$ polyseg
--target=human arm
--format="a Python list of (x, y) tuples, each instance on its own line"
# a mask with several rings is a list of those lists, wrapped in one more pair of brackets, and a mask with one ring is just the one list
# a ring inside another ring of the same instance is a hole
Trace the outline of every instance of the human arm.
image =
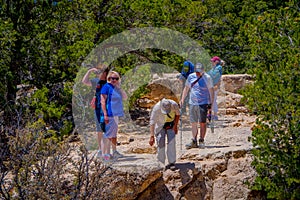
[(214, 89), (212, 86), (210, 89), (209, 87), (210, 101), (210, 106), (209, 110), (211, 110), (212, 106), (213, 108), (214, 98)]
[(160, 109), (159, 106), (161, 104), (157, 103), (153, 106), (153, 107), (150, 114), (150, 118), (149, 122), (150, 128), (150, 136), (149, 145), (152, 146), (155, 142), (155, 137), (154, 139), (155, 133), (155, 125), (157, 125), (158, 115), (158, 109)]
[(95, 72), (99, 69), (95, 68), (92, 68), (88, 70), (84, 76), (82, 80), (82, 83), (88, 86), (92, 86), (92, 84), (90, 80), (90, 74), (93, 72)]
[(120, 90), (122, 97), (123, 100), (127, 100), (128, 97), (126, 93), (123, 89), (120, 89)]
[(214, 90), (216, 90), (220, 89), (221, 81), (220, 81), (215, 85), (214, 86)]
[(103, 94), (101, 94), (101, 106), (104, 116), (104, 120), (106, 124), (109, 122), (107, 113), (106, 104), (107, 95)]
[(178, 126), (180, 117), (180, 113), (178, 104), (173, 104), (173, 108), (175, 109), (175, 115), (173, 129), (176, 135), (178, 132)]
[(121, 81), (120, 79), (116, 85), (116, 88), (118, 88), (121, 94), (123, 100), (127, 100), (128, 97), (126, 93), (122, 88), (121, 90)]
[(152, 146), (153, 146), (154, 142), (155, 144), (154, 131), (154, 124), (150, 125), (150, 134), (149, 145)]
[(178, 124), (180, 116), (181, 115), (177, 115), (177, 113), (175, 116), (173, 129), (176, 135), (178, 132)]
[(209, 96), (207, 97), (208, 99), (208, 111), (211, 111), (212, 106), (213, 108), (214, 100), (214, 95), (215, 97), (214, 92), (215, 94), (214, 89), (214, 87), (212, 78), (207, 74), (206, 73), (204, 78), (206, 85), (206, 86), (209, 93)]
[(188, 88), (190, 87), (186, 85), (184, 88), (183, 93), (182, 91), (182, 96), (180, 102), (180, 106), (181, 108), (187, 95), (190, 88)]

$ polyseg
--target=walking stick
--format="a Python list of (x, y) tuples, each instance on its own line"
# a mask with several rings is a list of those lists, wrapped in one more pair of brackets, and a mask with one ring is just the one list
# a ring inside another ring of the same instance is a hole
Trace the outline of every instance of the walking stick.
[(182, 127), (182, 107), (180, 110), (180, 130), (181, 128), (180, 135), (180, 149), (182, 152), (182, 130), (183, 132)]
[(214, 117), (211, 117), (211, 132), (214, 133)]
[(209, 124), (209, 125), (211, 129), (211, 132), (214, 133), (214, 116), (213, 118), (212, 113), (210, 109), (208, 116)]

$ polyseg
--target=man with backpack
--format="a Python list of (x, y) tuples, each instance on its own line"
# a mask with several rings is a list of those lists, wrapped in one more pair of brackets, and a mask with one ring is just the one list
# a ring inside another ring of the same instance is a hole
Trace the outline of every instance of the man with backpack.
[[(191, 143), (186, 145), (186, 149), (195, 148), (205, 148), (204, 141), (206, 131), (206, 127), (207, 113), (210, 108), (211, 110), (211, 105), (213, 102), (213, 85), (211, 77), (206, 73), (205, 73), (203, 65), (201, 63), (197, 63), (195, 68), (195, 72), (189, 75), (187, 79), (183, 93), (181, 98), (180, 105), (183, 105), (184, 100), (190, 90), (189, 106), (190, 106), (189, 114), (190, 112), (190, 120), (192, 127), (192, 134), (193, 138)], [(197, 145), (198, 125), (199, 123), (200, 127), (200, 131), (199, 146)]]

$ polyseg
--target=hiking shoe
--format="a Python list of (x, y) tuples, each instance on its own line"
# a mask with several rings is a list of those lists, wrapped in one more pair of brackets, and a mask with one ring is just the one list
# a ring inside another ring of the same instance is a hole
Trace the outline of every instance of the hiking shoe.
[(122, 158), (125, 156), (117, 151), (114, 151), (113, 155), (112, 155), (114, 159)]
[(176, 170), (176, 167), (174, 163), (172, 163), (168, 164), (165, 168), (165, 170), (169, 169), (173, 171)]
[(216, 115), (214, 115), (213, 114), (212, 119), (217, 121), (218, 120), (218, 116)]
[(112, 156), (109, 154), (104, 154), (102, 157), (102, 161), (105, 163), (111, 162), (112, 160)]
[(98, 150), (96, 158), (97, 157), (98, 158), (102, 158), (102, 151), (100, 150)]
[(192, 142), (191, 143), (186, 145), (186, 149), (197, 148), (198, 148), (197, 141), (197, 140), (192, 139)]
[(200, 137), (199, 142), (199, 147), (200, 149), (204, 149), (205, 147), (204, 139), (201, 139)]
[(176, 170), (176, 167), (174, 163), (170, 163), (169, 168), (169, 169), (173, 171)]

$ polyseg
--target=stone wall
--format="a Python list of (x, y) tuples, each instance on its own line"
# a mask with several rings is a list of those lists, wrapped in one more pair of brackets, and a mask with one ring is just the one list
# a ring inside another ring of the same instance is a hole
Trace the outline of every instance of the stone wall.
[[(147, 109), (151, 109), (155, 103), (159, 101), (163, 97), (172, 99), (179, 103), (180, 98), (182, 89), (182, 84), (177, 77), (179, 75), (175, 73), (171, 73), (167, 74), (158, 75), (156, 73), (153, 77), (153, 81), (148, 85), (149, 93), (142, 97), (137, 101), (137, 107), (139, 107)], [(242, 95), (238, 94), (239, 90), (243, 88), (246, 85), (252, 83), (252, 77), (247, 74), (238, 74), (234, 75), (223, 75), (221, 81), (221, 86), (220, 90), (218, 94), (218, 99), (217, 103), (218, 103), (220, 109), (228, 109), (235, 108), (242, 106), (241, 101)]]

